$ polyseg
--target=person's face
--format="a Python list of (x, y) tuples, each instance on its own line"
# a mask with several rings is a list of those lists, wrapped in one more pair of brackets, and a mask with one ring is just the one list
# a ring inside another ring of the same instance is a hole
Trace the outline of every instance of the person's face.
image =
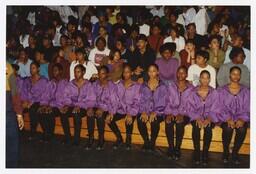
[(35, 60), (38, 62), (40, 62), (41, 58), (41, 56), (40, 52), (36, 52), (35, 55)]
[(84, 72), (79, 68), (75, 68), (74, 71), (75, 79), (77, 80), (83, 78), (83, 77), (85, 73), (86, 72)]
[(100, 70), (98, 76), (99, 74), (99, 80), (102, 81), (107, 79), (107, 73), (103, 68), (101, 71)]
[(156, 67), (152, 66), (150, 66), (148, 70), (148, 74), (150, 79), (156, 79), (154, 78), (158, 77), (159, 72), (158, 71)]
[(80, 61), (84, 60), (84, 56), (83, 53), (79, 52), (77, 54), (76, 52), (76, 57), (78, 61)]
[(113, 60), (116, 62), (120, 60), (121, 56), (119, 52), (115, 52), (113, 56)]
[(64, 57), (64, 53), (65, 55), (64, 50), (60, 49), (62, 50), (59, 50), (58, 54), (60, 57)]
[(200, 77), (200, 84), (203, 86), (208, 86), (210, 82), (210, 78), (208, 74), (207, 73), (203, 73)]
[(68, 32), (72, 33), (75, 32), (76, 28), (75, 30), (75, 25), (69, 23), (67, 27)]
[(105, 44), (102, 40), (99, 40), (97, 44), (97, 46), (98, 50), (103, 51), (104, 50), (106, 45)]
[(171, 23), (175, 23), (177, 19), (176, 16), (172, 15), (171, 14), (169, 19)]
[(101, 27), (99, 30), (99, 35), (102, 36), (106, 35), (107, 33), (107, 31), (103, 28)]
[(175, 76), (177, 76), (177, 80), (179, 81), (183, 81), (186, 80), (187, 76), (187, 72), (182, 68), (181, 68), (177, 71), (177, 75)]
[(233, 60), (235, 62), (237, 63), (235, 64), (243, 64), (244, 62), (245, 57), (243, 53), (238, 54), (235, 58), (234, 56)]
[(140, 50), (146, 48), (147, 42), (143, 40), (139, 40), (137, 43), (138, 50), (139, 48)]
[(99, 16), (99, 21), (101, 22), (105, 22), (106, 19), (105, 16), (101, 15), (103, 16)]
[(170, 9), (168, 7), (164, 7), (164, 12), (165, 16), (168, 16), (170, 12)]
[(232, 42), (234, 47), (242, 47), (243, 43), (243, 41), (241, 37), (235, 37)]
[(190, 25), (187, 30), (188, 34), (195, 34), (196, 32), (196, 28), (194, 26)]
[(131, 36), (132, 38), (136, 38), (138, 36), (138, 32), (134, 30), (134, 31), (131, 32)]
[(241, 74), (239, 70), (237, 69), (233, 69), (235, 70), (231, 71), (230, 76), (230, 81), (232, 82), (239, 83), (239, 82), (241, 78)]
[(219, 33), (220, 32), (220, 28), (219, 24), (215, 24), (213, 27), (213, 32), (215, 33)]
[(210, 44), (209, 47), (212, 49), (216, 49), (220, 48), (220, 44), (218, 40), (219, 39), (213, 39)]
[(161, 54), (163, 58), (167, 60), (168, 59), (172, 57), (172, 52), (169, 50), (164, 50)]
[(53, 78), (55, 78), (55, 79), (59, 77), (61, 74), (61, 72), (58, 67), (55, 66), (53, 69)]
[(159, 35), (161, 31), (160, 30), (158, 27), (154, 27), (152, 30), (152, 34), (155, 35)]
[(20, 61), (21, 60), (25, 60), (23, 61), (27, 60), (27, 53), (26, 55), (25, 51), (21, 51), (19, 54)]
[(82, 46), (83, 48), (83, 42), (81, 37), (76, 37), (75, 43), (77, 47), (81, 48)]
[(29, 36), (29, 40), (28, 41), (29, 45), (31, 45), (35, 44), (35, 39), (33, 37)]
[(116, 47), (119, 51), (120, 50), (123, 48), (123, 44), (119, 41), (117, 41), (116, 43)]
[(122, 23), (122, 17), (119, 15), (117, 15), (116, 18), (117, 23)]
[(52, 28), (50, 28), (49, 30), (48, 28), (47, 34), (51, 36), (53, 38), (55, 34), (56, 31)]
[(61, 46), (63, 47), (67, 45), (67, 39), (63, 37), (61, 37), (60, 42)]
[(43, 39), (43, 45), (44, 47), (48, 47), (50, 45), (50, 41), (47, 39)]
[(35, 75), (39, 73), (39, 69), (36, 65), (32, 64), (31, 63), (30, 70), (31, 75)]
[(123, 71), (123, 76), (124, 80), (127, 80), (131, 79), (132, 73), (131, 69), (127, 67), (125, 67)]
[(187, 43), (186, 46), (186, 48), (190, 51), (196, 50), (195, 49), (195, 45), (191, 43)]
[(175, 30), (171, 30), (170, 32), (170, 36), (174, 38), (178, 37), (177, 36), (177, 34)]
[(206, 63), (206, 59), (203, 57), (199, 55), (197, 55), (196, 58), (196, 64), (200, 66), (201, 65), (205, 65)]

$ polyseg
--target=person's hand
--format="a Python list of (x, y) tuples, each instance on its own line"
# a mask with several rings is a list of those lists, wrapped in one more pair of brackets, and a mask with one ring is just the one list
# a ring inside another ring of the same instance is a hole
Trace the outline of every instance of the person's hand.
[(131, 115), (127, 114), (125, 118), (125, 121), (127, 125), (131, 125), (133, 121), (133, 119)]
[(182, 115), (178, 115), (174, 118), (176, 118), (176, 123), (180, 123), (184, 122), (184, 116)]
[(26, 102), (22, 102), (22, 108), (24, 109), (28, 108), (28, 102), (24, 101)]
[(113, 119), (113, 114), (108, 114), (105, 121), (107, 124), (110, 124)]
[(99, 108), (99, 109), (96, 110), (95, 114), (97, 117), (101, 117), (102, 116), (104, 111), (103, 110)]
[(140, 120), (144, 123), (146, 123), (148, 121), (148, 117), (146, 113), (144, 111), (141, 115)]
[(204, 128), (205, 127), (207, 127), (211, 125), (211, 119), (209, 117), (203, 121)]
[(189, 46), (185, 46), (185, 50), (189, 55), (191, 52), (188, 47)]
[(17, 115), (17, 119), (19, 130), (22, 130), (24, 127), (24, 120), (22, 115)]
[(243, 127), (245, 122), (243, 120), (239, 119), (238, 119), (235, 125), (236, 128), (240, 128)]
[(170, 114), (166, 116), (166, 123), (168, 124), (172, 122), (174, 120), (175, 120), (174, 116)]
[(53, 112), (52, 107), (48, 106), (46, 108), (46, 112), (47, 114), (51, 114)]
[(65, 114), (68, 110), (68, 106), (63, 106), (65, 107), (60, 108), (60, 112), (63, 114)]
[(150, 114), (149, 121), (150, 123), (155, 122), (153, 121), (157, 120), (156, 114), (157, 113), (153, 112)]
[(92, 117), (94, 113), (92, 108), (88, 108), (90, 109), (87, 109), (87, 116)]
[(72, 112), (73, 114), (77, 114), (80, 113), (80, 107), (76, 106), (76, 108), (75, 106)]
[(234, 121), (230, 118), (230, 119), (227, 120), (228, 127), (232, 128), (232, 129), (236, 127), (234, 126), (236, 126)]
[(200, 129), (203, 128), (203, 123), (201, 119), (197, 119), (196, 122), (196, 126), (200, 128)]

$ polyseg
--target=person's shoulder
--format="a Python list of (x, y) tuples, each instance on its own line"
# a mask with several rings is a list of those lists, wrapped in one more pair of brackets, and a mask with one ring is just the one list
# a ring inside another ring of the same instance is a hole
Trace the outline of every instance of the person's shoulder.
[(192, 64), (194, 65), (190, 65), (188, 69), (192, 70), (195, 69), (199, 69), (199, 66), (196, 64)]

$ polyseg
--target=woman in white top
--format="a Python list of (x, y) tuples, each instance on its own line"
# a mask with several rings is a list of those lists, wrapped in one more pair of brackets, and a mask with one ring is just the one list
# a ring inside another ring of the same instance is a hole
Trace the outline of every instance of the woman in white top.
[(97, 47), (93, 48), (90, 52), (88, 60), (93, 62), (95, 66), (100, 66), (101, 63), (104, 57), (109, 56), (110, 52), (110, 51), (106, 46), (106, 40), (102, 37), (98, 37), (100, 38), (97, 38), (96, 42), (96, 46)]
[(90, 80), (92, 78), (97, 78), (97, 73), (98, 73), (97, 69), (94, 64), (90, 61), (87, 60), (85, 56), (86, 56), (85, 52), (83, 48), (79, 48), (75, 51), (76, 55), (76, 60), (72, 61), (71, 65), (70, 66), (70, 81), (74, 79), (75, 78), (74, 75), (74, 70), (76, 65), (81, 64), (86, 68), (86, 73), (85, 71), (84, 77), (85, 79)]
[(179, 36), (178, 32), (178, 28), (176, 27), (171, 27), (170, 30), (169, 37), (166, 37), (163, 42), (166, 43), (170, 42), (175, 43), (176, 43), (176, 51), (180, 52), (182, 50), (185, 48), (185, 41), (184, 37), (180, 36)]

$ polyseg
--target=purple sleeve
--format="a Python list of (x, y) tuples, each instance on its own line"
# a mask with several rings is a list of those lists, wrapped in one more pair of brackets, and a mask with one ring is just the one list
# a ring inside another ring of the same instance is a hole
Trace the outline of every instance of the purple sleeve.
[(117, 88), (115, 84), (111, 84), (109, 89), (110, 91), (110, 95), (111, 93), (110, 98), (108, 104), (108, 109), (109, 113), (114, 114), (117, 112), (118, 106), (117, 90)]
[(170, 84), (168, 87), (167, 98), (168, 96), (167, 105), (164, 112), (165, 112), (166, 116), (167, 115), (171, 114), (176, 116), (177, 115), (179, 114), (178, 110), (178, 106), (180, 101), (179, 96), (179, 94), (174, 85), (176, 84)]
[(62, 102), (63, 106), (71, 106), (72, 104), (71, 95), (72, 97), (72, 92), (71, 83), (73, 82), (70, 82), (66, 85), (68, 86), (64, 89)]
[(242, 106), (240, 106), (240, 110), (238, 111), (237, 118), (240, 119), (241, 119), (246, 122), (250, 121), (250, 90), (247, 88), (243, 89), (243, 91), (242, 102), (241, 100), (239, 104)]
[(54, 87), (53, 83), (52, 83), (49, 81), (46, 86), (46, 88), (44, 93), (41, 98), (40, 103), (40, 105), (48, 105), (51, 99), (51, 98), (53, 95), (52, 91), (54, 91)]
[(78, 101), (74, 103), (74, 106), (78, 106), (82, 108), (88, 109), (89, 108), (93, 108), (95, 106), (96, 102), (96, 95), (94, 89), (93, 90), (93, 85), (89, 82), (87, 82), (86, 87), (83, 88), (78, 98)]
[(208, 115), (214, 123), (218, 122), (222, 119), (220, 118), (221, 112), (220, 103), (219, 94), (215, 89), (212, 93), (212, 95), (208, 97), (211, 97), (211, 107), (209, 113), (209, 115)]
[(135, 116), (137, 115), (139, 111), (140, 99), (140, 85), (136, 84), (133, 89), (133, 101), (131, 105), (127, 105), (127, 112), (129, 113), (126, 113), (132, 115), (130, 116)]
[(146, 87), (145, 86), (141, 86), (140, 93), (140, 97), (141, 95), (140, 99), (140, 103), (139, 106), (140, 104), (139, 108), (140, 106), (139, 111), (140, 113), (145, 112), (148, 114), (150, 114), (150, 106), (149, 102), (150, 98), (150, 94), (148, 92)]
[(157, 92), (155, 96), (154, 97), (154, 105), (153, 112), (157, 113), (157, 115), (161, 115), (164, 114), (165, 109), (168, 102), (168, 95), (166, 95), (167, 91), (168, 91), (166, 86), (165, 85), (161, 85), (156, 92)]
[(25, 79), (24, 79), (21, 89), (20, 93), (20, 97), (22, 101), (28, 101), (29, 100), (28, 95), (29, 85), (30, 87), (29, 83), (29, 79), (27, 78)]
[(188, 115), (191, 119), (191, 121), (200, 118), (200, 111), (199, 107), (200, 103), (196, 100), (194, 93), (194, 90), (193, 93), (189, 96), (187, 101), (186, 104), (187, 109), (188, 113)]

